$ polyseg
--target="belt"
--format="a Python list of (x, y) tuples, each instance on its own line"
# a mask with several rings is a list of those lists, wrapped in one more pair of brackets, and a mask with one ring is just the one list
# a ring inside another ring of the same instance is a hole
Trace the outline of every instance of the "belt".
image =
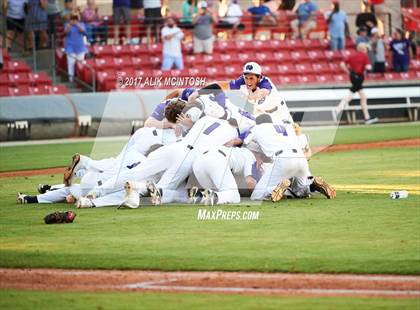
[[(283, 153), (284, 150), (280, 150), (276, 152), (275, 155), (276, 156), (277, 156)], [(293, 153), (297, 153), (297, 150), (295, 149), (291, 149)]]
[[(220, 149), (217, 151), (225, 157), (227, 157), (225, 153), (221, 150)], [(210, 151), (206, 150), (208, 151), (203, 152), (203, 155), (208, 153)]]
[(186, 147), (191, 150), (195, 149), (194, 148), (193, 146), (189, 145), (186, 146)]

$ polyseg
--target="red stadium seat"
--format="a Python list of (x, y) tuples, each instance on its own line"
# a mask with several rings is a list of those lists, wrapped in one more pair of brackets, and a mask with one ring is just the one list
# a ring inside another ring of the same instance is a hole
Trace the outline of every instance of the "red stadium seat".
[(347, 75), (345, 74), (336, 74), (333, 76), (336, 83), (348, 83), (349, 81), (349, 79)]
[(28, 73), (32, 70), (30, 68), (25, 61), (20, 61), (12, 60), (14, 61), (7, 62), (3, 69), (5, 72), (14, 73)]
[(149, 50), (147, 46), (148, 45), (142, 44), (140, 45), (130, 45), (129, 48), (130, 52), (133, 57), (137, 57), (141, 55), (147, 55), (149, 54)]
[(239, 58), (241, 63), (244, 64), (247, 62), (254, 61), (256, 61), (256, 54), (252, 52), (243, 52), (239, 54), (238, 57)]
[(224, 70), (227, 76), (231, 77), (231, 79), (232, 79), (237, 75), (238, 71), (236, 67), (231, 66), (227, 66), (223, 69), (226, 69)]
[(236, 45), (234, 41), (217, 41), (215, 44), (215, 50), (225, 53), (236, 51)]
[(227, 64), (240, 63), (240, 59), (235, 55), (237, 54), (231, 54), (225, 53), (227, 54), (221, 54), (220, 57), (222, 63)]
[(131, 60), (132, 65), (130, 66), (134, 69), (150, 69), (154, 66), (153, 65), (148, 57), (144, 56), (140, 57), (132, 57)]
[(26, 96), (30, 95), (29, 86), (24, 85), (24, 86), (13, 87), (9, 88), (9, 92), (11, 96)]
[(51, 86), (45, 85), (41, 85), (39, 86), (30, 87), (29, 90), (29, 91), (31, 95), (47, 95), (51, 94)]
[(313, 84), (318, 82), (317, 79), (317, 77), (313, 75), (299, 75), (298, 77), (298, 81), (302, 84)]
[(274, 57), (273, 53), (269, 52), (265, 52), (264, 51), (256, 53), (256, 58), (257, 62), (262, 63), (266, 63), (267, 61), (271, 61), (275, 58)]
[(297, 63), (310, 61), (310, 58), (306, 52), (302, 51), (292, 51), (291, 54), (292, 59)]
[(274, 75), (278, 75), (279, 74), (279, 70), (277, 65), (274, 65), (268, 64), (266, 65), (262, 65), (262, 71), (263, 75), (268, 76), (270, 77)]
[(278, 66), (278, 71), (279, 69), (280, 74), (285, 75), (289, 75), (287, 76), (299, 74), (295, 65), (288, 63), (290, 64), (283, 64)]
[(313, 66), (313, 70), (315, 73), (324, 74), (333, 73), (329, 65), (329, 63), (325, 62), (317, 62), (319, 63), (315, 63), (311, 66)]
[(99, 45), (95, 45), (93, 48), (93, 55), (96, 57), (101, 57), (99, 58), (108, 57), (106, 56), (110, 57), (114, 55), (114, 49), (112, 45), (103, 45), (105, 46)]
[(0, 73), (0, 86), (7, 86), (12, 85), (12, 81), (9, 80), (9, 74), (5, 72), (1, 72), (3, 73)]
[(56, 85), (51, 87), (51, 92), (54, 94), (65, 94), (69, 93), (69, 90), (63, 85)]
[(302, 40), (288, 39), (290, 40), (285, 40), (285, 42), (284, 46), (288, 49), (292, 51), (294, 51), (305, 50), (305, 46)]
[(316, 73), (313, 68), (311, 64), (309, 63), (300, 63), (296, 65), (296, 68), (300, 75), (301, 74), (308, 75)]
[(115, 67), (114, 58), (115, 57), (107, 57), (105, 58), (95, 58), (94, 61), (95, 67), (102, 70), (114, 68)]
[(254, 52), (256, 49), (254, 44), (252, 43), (255, 41), (236, 41), (236, 50), (238, 51), (250, 53), (248, 52)]
[(308, 55), (310, 60), (314, 62), (324, 61), (327, 60), (325, 53), (321, 52), (323, 51), (315, 50), (311, 50), (307, 52)]
[(330, 61), (341, 61), (343, 58), (343, 56), (341, 52), (339, 51), (325, 51), (324, 53), (327, 60)]
[(40, 86), (41, 85), (52, 85), (52, 82), (47, 73), (43, 71), (39, 71), (41, 72), (33, 72), (29, 74), (29, 77), (32, 85)]
[(87, 59), (89, 60), (77, 61), (76, 64), (76, 76), (81, 80), (88, 84), (92, 84), (92, 77), (94, 73), (95, 65), (94, 60), (92, 59)]
[(4, 86), (0, 85), (0, 97), (6, 97), (10, 96), (9, 89), (7, 86)]
[(149, 62), (151, 63), (152, 68), (160, 68), (161, 66), (161, 57), (154, 56), (150, 56), (149, 58)]
[(292, 84), (296, 84), (300, 81), (298, 81), (298, 77), (294, 76), (279, 76), (278, 81), (279, 79), (279, 84), (283, 85)]
[(9, 75), (9, 81), (11, 81), (13, 85), (17, 87), (17, 86), (22, 85), (27, 85), (31, 84), (31, 81), (29, 76), (28, 73), (15, 73)]
[(293, 61), (293, 60), (289, 52), (283, 51), (277, 51), (279, 52), (274, 52), (273, 57), (274, 55), (274, 60), (277, 62), (284, 63), (288, 63)]
[(10, 61), (11, 58), (7, 49), (6, 48), (2, 48), (3, 61), (6, 62)]
[(113, 47), (112, 45), (113, 55), (116, 57), (130, 56), (131, 54), (131, 50), (124, 45), (114, 45)]
[(149, 53), (153, 55), (159, 55), (159, 57), (162, 53), (163, 45), (161, 44), (151, 44), (149, 47)]
[(114, 59), (115, 68), (119, 69), (132, 68), (133, 66), (132, 60), (131, 57), (127, 56), (123, 57)]
[(336, 81), (335, 80), (332, 74), (326, 75), (328, 74), (324, 74), (320, 75), (316, 75), (317, 82), (323, 84), (332, 84)]
[(63, 49), (61, 49), (57, 48), (55, 51), (55, 56), (57, 67), (63, 70), (67, 71), (67, 59), (66, 54), (65, 54)]

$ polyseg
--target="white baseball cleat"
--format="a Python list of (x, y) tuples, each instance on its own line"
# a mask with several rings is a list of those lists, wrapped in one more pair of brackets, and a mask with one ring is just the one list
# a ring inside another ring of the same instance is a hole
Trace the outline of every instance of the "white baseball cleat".
[(124, 188), (126, 192), (125, 199), (118, 207), (118, 209), (126, 207), (129, 208), (138, 208), (140, 204), (140, 196), (138, 192), (135, 189), (133, 182), (129, 181), (125, 183)]
[(203, 195), (202, 202), (205, 205), (212, 206), (216, 205), (218, 201), (218, 197), (216, 192), (210, 189), (207, 189), (202, 192)]
[(95, 207), (95, 206), (91, 200), (91, 199), (85, 197), (81, 197), (76, 203), (76, 208), (80, 209), (81, 208), (91, 208)]
[(26, 196), (27, 198), (27, 195), (19, 192), (17, 192), (16, 199), (17, 203), (20, 204), (26, 204), (27, 202), (25, 198)]
[(154, 205), (160, 205), (161, 203), (161, 197), (162, 195), (159, 189), (157, 188), (156, 184), (152, 181), (147, 181), (146, 186), (147, 189), (151, 197), (151, 200)]

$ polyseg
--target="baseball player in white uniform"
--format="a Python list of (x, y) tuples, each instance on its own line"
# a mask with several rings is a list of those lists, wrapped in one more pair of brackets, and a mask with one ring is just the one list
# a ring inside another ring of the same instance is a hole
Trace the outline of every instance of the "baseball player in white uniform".
[[(218, 148), (213, 148), (205, 152), (194, 161), (193, 168), (193, 172), (202, 188), (207, 189), (202, 193), (203, 197), (202, 202), (207, 205), (237, 203), (240, 203), (240, 196), (237, 184), (234, 175), (240, 175), (245, 179), (246, 183), (251, 190), (254, 188), (257, 181), (253, 175), (253, 167), (256, 163), (256, 158), (252, 152), (246, 148), (228, 147), (222, 146)], [(196, 193), (192, 193), (191, 196), (196, 196)]]
[[(137, 186), (130, 181), (146, 180), (151, 176), (163, 172), (163, 174), (160, 180), (153, 189), (149, 189), (154, 198), (154, 203), (165, 203), (172, 202), (175, 197), (180, 197), (177, 189), (181, 183), (185, 180), (192, 171), (192, 165), (197, 155), (207, 149), (209, 145), (216, 147), (221, 146), (227, 142), (237, 137), (237, 130), (227, 121), (208, 116), (204, 116), (196, 122), (185, 137), (178, 142), (170, 145), (164, 146), (151, 153), (145, 161), (130, 171), (110, 179), (101, 186), (97, 187), (90, 193), (92, 197), (99, 197), (111, 193), (116, 189), (120, 189), (125, 185), (128, 192), (131, 192), (130, 187), (134, 191)], [(125, 184), (128, 180), (130, 184)]]
[(302, 150), (299, 146), (294, 132), (288, 132), (284, 126), (273, 123), (269, 114), (261, 114), (256, 119), (256, 126), (252, 128), (250, 134), (245, 138), (244, 145), (253, 141), (259, 145), (265, 155), (273, 160), (273, 164), (271, 168), (266, 171), (256, 186), (251, 196), (251, 200), (264, 200), (271, 196), (273, 202), (279, 201), (282, 197), (284, 192), (290, 185), (289, 178), (296, 177), (308, 177), (308, 164)]

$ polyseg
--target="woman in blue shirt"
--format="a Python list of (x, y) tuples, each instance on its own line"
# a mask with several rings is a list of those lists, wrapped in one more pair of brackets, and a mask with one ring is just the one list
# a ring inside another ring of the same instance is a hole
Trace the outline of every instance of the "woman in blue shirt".
[(72, 13), (70, 21), (66, 23), (64, 31), (65, 35), (64, 46), (65, 53), (67, 54), (68, 72), (70, 81), (73, 82), (74, 78), (75, 64), (77, 59), (80, 61), (84, 59), (87, 49), (84, 38), (86, 34), (86, 29), (84, 24), (79, 21), (79, 15), (76, 13)]

